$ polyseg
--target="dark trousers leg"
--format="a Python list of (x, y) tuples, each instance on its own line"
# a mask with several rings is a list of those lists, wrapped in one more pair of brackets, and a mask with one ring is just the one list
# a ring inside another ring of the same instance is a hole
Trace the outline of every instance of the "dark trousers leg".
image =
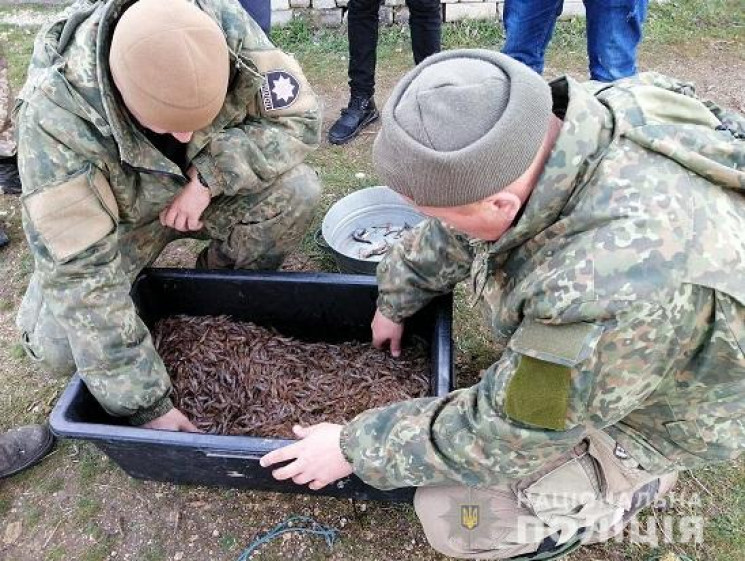
[(256, 22), (259, 25), (266, 35), (269, 35), (271, 27), (271, 0), (239, 0), (240, 3), (246, 11)]
[(405, 0), (410, 12), (409, 22), (411, 33), (412, 47), (415, 64), (418, 64), (431, 55), (440, 52), (441, 46), (441, 5), (439, 0)]
[(349, 83), (352, 96), (360, 96), (369, 97), (374, 94), (375, 83), (376, 52), (378, 40), (379, 11), (382, 0), (350, 0), (348, 7), (349, 74)]

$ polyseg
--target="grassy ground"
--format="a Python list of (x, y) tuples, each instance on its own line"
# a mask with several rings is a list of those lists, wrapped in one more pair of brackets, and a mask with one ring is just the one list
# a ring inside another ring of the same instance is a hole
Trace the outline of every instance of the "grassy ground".
[[(174, 559), (230, 561), (238, 558), (243, 545), (290, 514), (306, 514), (341, 529), (341, 540), (330, 553), (319, 540), (293, 537), (268, 545), (256, 559), (441, 559), (428, 548), (410, 507), (371, 503), (354, 505), (344, 500), (176, 486), (131, 480), (94, 447), (79, 442), (64, 442), (40, 466), (0, 485), (0, 559), (11, 561), (123, 559), (145, 561)], [(681, 0), (652, 6), (640, 58), (643, 70), (656, 70), (696, 81), (700, 93), (745, 112), (745, 7), (740, 0)], [(682, 516), (700, 516), (705, 524), (703, 543), (667, 543), (661, 531), (658, 544), (633, 545), (628, 542), (594, 546), (571, 556), (572, 561), (658, 561), (672, 552), (700, 561), (727, 561), (745, 558), (745, 464), (704, 469), (684, 476), (670, 505), (646, 512), (645, 525), (667, 531), (666, 521), (675, 519), (674, 537), (679, 542)], [(33, 265), (23, 243), (18, 198), (0, 196), (0, 217), (14, 242), (0, 254), (0, 429), (45, 419), (65, 381), (49, 379), (26, 360), (16, 341), (13, 319)], [(343, 30), (314, 31), (300, 21), (274, 33), (275, 42), (297, 55), (325, 104), (327, 128), (346, 102), (346, 40)], [(334, 200), (355, 189), (378, 183), (369, 161), (374, 129), (342, 149), (325, 144), (310, 159), (323, 178), (326, 193), (315, 224)], [(8, 56), (14, 87), (21, 86), (38, 21), (61, 8), (53, 6), (0, 6), (0, 46)], [(456, 342), (460, 384), (470, 383), (495, 354), (464, 294), (459, 292), (456, 319)], [(586, 67), (583, 21), (560, 22), (548, 57), (546, 74), (550, 77), (566, 72), (583, 79)], [(408, 30), (393, 27), (381, 33), (377, 103), (382, 104), (400, 74), (411, 65)], [(445, 26), (445, 48), (464, 47), (498, 48), (503, 41), (500, 26), (489, 22)], [(333, 265), (316, 249), (309, 235), (291, 262), (291, 267), (333, 270)], [(188, 265), (193, 258), (194, 245), (187, 243), (168, 249), (160, 264)]]

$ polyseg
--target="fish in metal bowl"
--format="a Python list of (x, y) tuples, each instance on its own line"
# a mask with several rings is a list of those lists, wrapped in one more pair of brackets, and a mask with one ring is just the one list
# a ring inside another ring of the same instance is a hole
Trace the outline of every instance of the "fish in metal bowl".
[(335, 203), (326, 214), (322, 222), (321, 233), (328, 249), (335, 259), (342, 272), (351, 273), (374, 274), (378, 263), (394, 244), (399, 243), (405, 234), (425, 218), (415, 207), (399, 194), (384, 186), (377, 186), (362, 189), (349, 194)]

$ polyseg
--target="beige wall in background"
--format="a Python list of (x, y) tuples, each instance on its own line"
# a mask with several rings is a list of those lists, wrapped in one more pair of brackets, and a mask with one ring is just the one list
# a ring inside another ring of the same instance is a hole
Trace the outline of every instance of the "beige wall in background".
[[(345, 19), (348, 0), (272, 0), (272, 26), (282, 26), (291, 21), (293, 17), (302, 15), (308, 18), (317, 25), (331, 27), (343, 25)], [(501, 21), (504, 0), (441, 0), (443, 13), (443, 21), (450, 22), (468, 19)], [(408, 22), (409, 13), (403, 0), (385, 0), (380, 12), (380, 20), (382, 25)], [(582, 0), (565, 0), (562, 18), (571, 17), (585, 17), (584, 6)]]

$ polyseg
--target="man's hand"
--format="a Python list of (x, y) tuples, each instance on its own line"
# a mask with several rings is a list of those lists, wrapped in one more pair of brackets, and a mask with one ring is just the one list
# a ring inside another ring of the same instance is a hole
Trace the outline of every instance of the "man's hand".
[(211, 201), (210, 190), (199, 181), (196, 168), (192, 166), (187, 173), (190, 179), (189, 183), (183, 187), (181, 191), (168, 206), (160, 212), (160, 221), (163, 226), (173, 228), (181, 232), (200, 230), (204, 226), (200, 219), (202, 214)]
[(384, 316), (378, 309), (376, 312), (371, 326), (372, 330), (372, 343), (375, 348), (382, 349), (386, 343), (390, 342), (390, 352), (393, 357), (399, 357), (401, 353), (401, 341), (404, 330), (404, 325), (393, 321)]
[(343, 456), (340, 446), (340, 437), (342, 425), (326, 423), (321, 423), (308, 427), (294, 426), (293, 431), (301, 440), (295, 443), (269, 453), (261, 458), (260, 463), (261, 467), (268, 467), (277, 463), (294, 460), (289, 464), (273, 471), (274, 478), (278, 480), (292, 479), (295, 483), (300, 485), (309, 484), (310, 489), (317, 490), (335, 481), (351, 474), (353, 469)]
[(167, 413), (141, 426), (144, 428), (162, 430), (192, 432), (202, 432), (187, 419), (187, 418), (180, 410), (173, 408)]

